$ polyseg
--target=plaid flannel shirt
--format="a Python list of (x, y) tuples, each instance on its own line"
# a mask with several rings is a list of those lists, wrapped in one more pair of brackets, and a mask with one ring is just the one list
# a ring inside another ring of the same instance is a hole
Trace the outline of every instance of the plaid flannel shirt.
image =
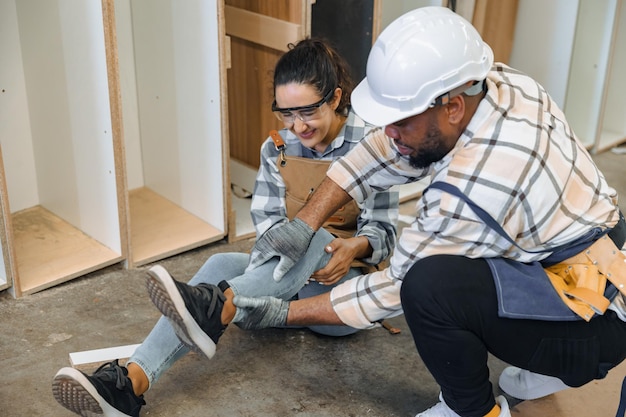
[[(260, 167), (257, 174), (251, 207), (251, 215), (255, 227), (257, 238), (275, 225), (287, 222), (285, 198), (285, 183), (276, 165), (277, 158), (279, 154), (272, 140), (268, 138), (263, 144), (261, 150)], [(361, 260), (374, 266), (390, 256), (396, 241), (396, 227), (398, 216), (398, 192), (382, 191), (372, 194), (358, 203), (361, 213), (357, 221), (357, 231), (355, 236), (366, 236), (373, 250), (371, 256)], [(346, 122), (337, 136), (323, 153), (304, 147), (293, 133), (283, 128), (280, 133), (286, 145), (285, 153), (289, 156), (295, 156), (320, 160), (334, 160), (347, 154), (374, 127), (366, 123), (350, 109)]]
[[(578, 140), (568, 124), (563, 113), (540, 85), (527, 76), (505, 65), (497, 64), (487, 76), (488, 91), (456, 145), (443, 159), (433, 164), (426, 170), (415, 169), (395, 150), (393, 142), (380, 131), (367, 137), (351, 154), (333, 164), (327, 175), (359, 202), (375, 190), (429, 176), (431, 181), (443, 181), (456, 186), (467, 196), (490, 214), (521, 247), (528, 250), (544, 249), (572, 241), (594, 227), (609, 228), (618, 222), (617, 193), (607, 183), (582, 143)], [(333, 289), (330, 296), (335, 310), (345, 324), (360, 328), (370, 327), (377, 320), (402, 313), (399, 292), (403, 277), (417, 260), (436, 254), (453, 254), (476, 258), (504, 257), (522, 262), (541, 260), (550, 254), (531, 254), (520, 250), (482, 222), (466, 204), (453, 196), (432, 188), (417, 202), (415, 223), (402, 231), (388, 269), (355, 278)]]

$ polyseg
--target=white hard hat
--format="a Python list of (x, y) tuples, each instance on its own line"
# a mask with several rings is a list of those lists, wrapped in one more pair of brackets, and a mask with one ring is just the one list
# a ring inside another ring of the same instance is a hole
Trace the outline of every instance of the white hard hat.
[(425, 111), (437, 97), (472, 80), (480, 81), (485, 78), (493, 63), (493, 52), (470, 23), (459, 15), (444, 7), (422, 7), (408, 12), (391, 23), (380, 35), (371, 49), (367, 62), (366, 77), (354, 90), (351, 97), (352, 106), (357, 114), (366, 121), (377, 126), (384, 126)]

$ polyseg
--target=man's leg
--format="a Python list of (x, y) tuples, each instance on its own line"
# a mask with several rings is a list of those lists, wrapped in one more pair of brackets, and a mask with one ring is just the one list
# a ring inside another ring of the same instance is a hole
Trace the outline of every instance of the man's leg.
[(455, 256), (439, 255), (418, 261), (405, 277), (401, 292), (403, 309), (420, 356), (441, 387), (445, 402), (458, 414), (472, 416), (484, 416), (495, 406), (487, 363), (487, 353), (490, 352), (505, 362), (534, 372), (557, 377), (570, 386), (579, 386), (595, 378), (603, 377), (607, 370), (619, 364), (626, 355), (626, 325), (611, 311), (590, 321), (554, 322), (505, 319), (498, 316), (496, 292), (490, 268), (484, 260)]

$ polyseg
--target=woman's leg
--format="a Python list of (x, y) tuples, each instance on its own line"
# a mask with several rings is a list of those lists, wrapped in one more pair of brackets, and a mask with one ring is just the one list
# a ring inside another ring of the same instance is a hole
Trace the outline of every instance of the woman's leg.
[[(361, 268), (351, 268), (347, 274), (339, 281), (332, 285), (321, 285), (316, 282), (307, 282), (298, 293), (298, 298), (301, 299), (308, 298), (331, 291), (334, 287), (344, 282), (357, 276), (363, 275)], [(356, 333), (359, 329), (348, 326), (341, 326), (322, 325), (318, 326), (308, 326), (309, 329), (317, 333), (328, 336), (344, 336)]]
[[(189, 352), (188, 348), (181, 343), (169, 322), (165, 317), (161, 317), (148, 336), (136, 350), (129, 360), (129, 374), (133, 368), (132, 364), (138, 365), (146, 376), (150, 385), (157, 381), (164, 371), (170, 368), (172, 364)], [(248, 263), (248, 255), (241, 253), (220, 253), (210, 257), (189, 282), (189, 284), (194, 285), (205, 283), (217, 285), (220, 281), (230, 279), (243, 274)]]
[(327, 264), (331, 256), (324, 249), (335, 237), (324, 229), (320, 229), (314, 236), (305, 254), (283, 278), (278, 282), (273, 279), (273, 270), (278, 263), (278, 259), (273, 259), (256, 268), (228, 281), (231, 288), (236, 295), (244, 295), (249, 297), (270, 296), (286, 300), (292, 298), (306, 283), (314, 272)]
[(401, 291), (403, 309), (420, 356), (441, 387), (445, 401), (458, 415), (486, 415), (495, 406), (487, 363), (488, 351), (507, 363), (538, 373), (558, 377), (569, 386), (579, 386), (595, 378), (602, 378), (609, 369), (620, 363), (626, 355), (626, 325), (611, 311), (588, 322), (582, 321), (559, 322), (507, 319), (498, 317), (497, 297), (491, 271), (486, 261), (455, 256), (441, 255), (419, 260), (406, 275)]
[[(235, 294), (258, 297), (259, 296), (271, 296), (287, 300), (298, 294), (298, 298), (306, 298), (328, 292), (335, 286), (356, 276), (362, 275), (362, 271), (357, 268), (351, 268), (347, 275), (333, 285), (327, 286), (309, 281), (310, 276), (316, 271), (324, 267), (332, 257), (324, 249), (335, 237), (324, 229), (320, 229), (314, 236), (306, 253), (298, 263), (278, 282), (274, 280), (272, 274), (275, 267), (279, 261), (275, 259), (271, 260), (259, 267), (240, 276), (228, 281)], [(358, 330), (348, 326), (311, 326), (310, 329), (318, 333), (330, 336), (342, 336), (354, 333)]]

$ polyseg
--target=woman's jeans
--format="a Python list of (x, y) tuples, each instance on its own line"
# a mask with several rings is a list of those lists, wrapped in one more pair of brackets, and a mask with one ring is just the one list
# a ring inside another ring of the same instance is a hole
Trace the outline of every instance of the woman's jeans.
[[(314, 236), (304, 257), (277, 283), (273, 278), (273, 270), (278, 263), (278, 259), (273, 259), (253, 270), (245, 272), (250, 255), (242, 253), (222, 253), (211, 256), (189, 282), (190, 286), (205, 283), (216, 285), (222, 280), (226, 280), (235, 294), (253, 297), (270, 296), (286, 300), (290, 299), (297, 294), (299, 298), (306, 298), (328, 292), (335, 286), (362, 273), (359, 268), (351, 268), (348, 274), (332, 286), (321, 285), (315, 282), (308, 283), (309, 278), (313, 273), (326, 265), (331, 256), (323, 250), (335, 237), (322, 228)], [(152, 385), (176, 361), (189, 352), (188, 348), (180, 342), (169, 322), (165, 317), (161, 317), (148, 336), (136, 350), (129, 361), (137, 364), (143, 369)], [(347, 326), (311, 326), (310, 329), (319, 333), (332, 336), (341, 336), (354, 333), (358, 330)]]
[(421, 358), (439, 385), (446, 403), (458, 414), (465, 416), (484, 416), (495, 406), (487, 363), (488, 352), (508, 363), (533, 372), (557, 377), (570, 386), (580, 386), (591, 380), (604, 377), (607, 371), (622, 362), (626, 356), (626, 325), (612, 309), (586, 323), (584, 320), (563, 322), (499, 318), (496, 289), (490, 268), (485, 260), (448, 255), (438, 255), (419, 260), (407, 273), (400, 291), (405, 316)]

